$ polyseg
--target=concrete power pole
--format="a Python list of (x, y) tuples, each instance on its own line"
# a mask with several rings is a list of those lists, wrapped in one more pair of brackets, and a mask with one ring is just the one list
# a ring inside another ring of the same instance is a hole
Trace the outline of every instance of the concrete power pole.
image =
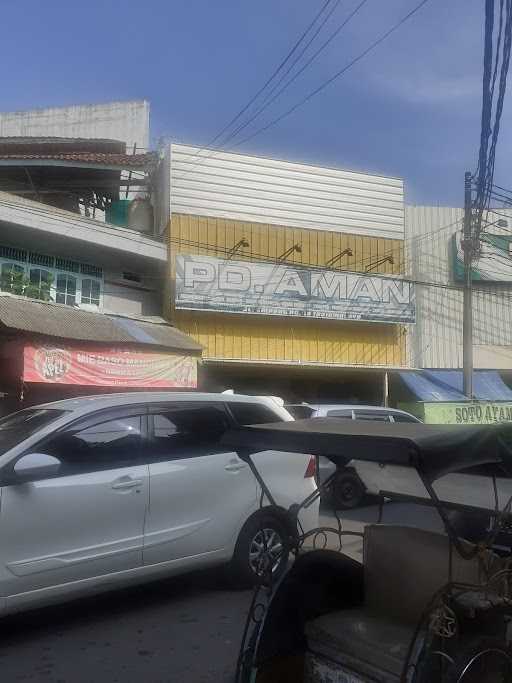
[(472, 176), (470, 172), (465, 172), (465, 179), (464, 227), (463, 234), (464, 272), (463, 307), (463, 392), (467, 398), (473, 399), (473, 323), (472, 300), (472, 260), (474, 249), (474, 241), (472, 211), (472, 203), (471, 186)]

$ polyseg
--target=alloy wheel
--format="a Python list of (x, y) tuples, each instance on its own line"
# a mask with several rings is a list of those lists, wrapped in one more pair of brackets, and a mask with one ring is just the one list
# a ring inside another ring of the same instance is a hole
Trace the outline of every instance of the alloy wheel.
[(255, 535), (252, 540), (249, 547), (249, 564), (252, 570), (256, 575), (261, 576), (271, 567), (272, 574), (277, 570), (282, 559), (283, 551), (283, 541), (278, 531), (271, 528), (265, 528), (259, 530)]

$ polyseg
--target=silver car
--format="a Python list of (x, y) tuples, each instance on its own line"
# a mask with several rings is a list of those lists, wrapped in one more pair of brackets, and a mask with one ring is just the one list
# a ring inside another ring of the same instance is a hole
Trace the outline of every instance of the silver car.
[[(301, 419), (323, 417), (346, 420), (365, 420), (389, 422), (422, 422), (411, 414), (401, 410), (384, 407), (367, 405), (297, 403), (285, 406), (287, 411), (296, 419)], [(351, 509), (361, 504), (366, 494), (365, 486), (353, 468), (349, 466), (350, 458), (347, 458), (346, 467), (339, 468), (331, 490), (332, 494), (330, 502), (338, 509)], [(318, 480), (321, 484), (336, 471), (336, 467), (328, 458), (319, 457)]]

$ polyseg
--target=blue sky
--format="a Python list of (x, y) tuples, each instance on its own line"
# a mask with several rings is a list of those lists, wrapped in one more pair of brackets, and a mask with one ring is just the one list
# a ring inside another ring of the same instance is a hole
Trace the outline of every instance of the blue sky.
[[(209, 142), (261, 86), (319, 9), (324, 0), (125, 0), (89, 0), (85, 3), (74, 0), (2, 0), (3, 35), (0, 50), (3, 77), (1, 111), (83, 103), (145, 98), (151, 101), (152, 136), (203, 145)], [(430, 0), (424, 8), (378, 49), (294, 114), (242, 146), (234, 148), (238, 151), (403, 177), (408, 203), (454, 205), (463, 203), (463, 171), (474, 169), (477, 154), (481, 103), (483, 0)], [(418, 0), (370, 0), (316, 61), (253, 125), (259, 127), (284, 111), (368, 46), (370, 42), (417, 4)], [(509, 188), (510, 109), (506, 101), (494, 180)], [(361, 0), (343, 0), (318, 38), (326, 38)]]

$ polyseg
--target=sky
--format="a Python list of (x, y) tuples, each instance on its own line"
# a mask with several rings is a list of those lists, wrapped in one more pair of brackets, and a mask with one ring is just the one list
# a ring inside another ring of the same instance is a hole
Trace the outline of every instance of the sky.
[[(74, 0), (3, 0), (0, 57), (2, 68), (1, 111), (146, 98), (151, 103), (151, 134), (154, 144), (160, 138), (206, 146), (262, 86), (312, 20), (326, 0), (89, 0), (85, 3)], [(378, 48), (291, 115), (241, 145), (242, 134), (223, 144), (227, 150), (403, 178), (407, 203), (462, 206), (464, 171), (475, 169), (480, 129), (484, 0), (429, 0), (425, 6)], [(269, 123), (342, 68), (411, 9), (420, 0), (369, 0), (309, 68), (243, 132), (244, 136)], [(511, 142), (510, 97), (506, 99), (496, 161), (495, 182), (509, 188)], [(347, 17), (361, 0), (342, 0), (303, 58), (307, 58)]]

